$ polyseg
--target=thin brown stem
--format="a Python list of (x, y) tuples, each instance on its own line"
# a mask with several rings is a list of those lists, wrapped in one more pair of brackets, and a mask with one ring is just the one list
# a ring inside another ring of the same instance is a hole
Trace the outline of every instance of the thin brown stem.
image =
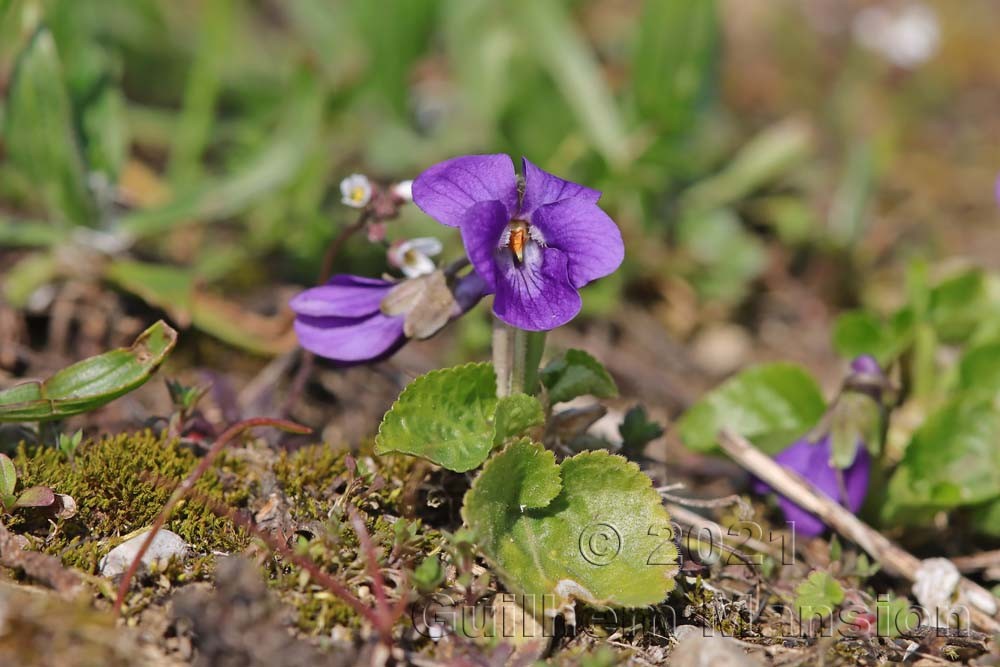
[(371, 216), (370, 212), (366, 209), (361, 213), (356, 221), (341, 230), (328, 247), (324, 255), (319, 276), (319, 284), (325, 283), (330, 277), (332, 273), (334, 263), (342, 248), (349, 238), (364, 228)]
[(196, 467), (176, 488), (154, 521), (134, 559), (120, 582), (113, 610), (115, 615), (120, 615), (125, 596), (144, 556), (150, 547), (157, 533), (163, 526), (176, 506), (213, 464), (228, 443), (245, 430), (261, 426), (269, 426), (295, 433), (306, 434), (312, 431), (308, 428), (288, 421), (268, 418), (254, 418), (235, 423), (222, 433)]

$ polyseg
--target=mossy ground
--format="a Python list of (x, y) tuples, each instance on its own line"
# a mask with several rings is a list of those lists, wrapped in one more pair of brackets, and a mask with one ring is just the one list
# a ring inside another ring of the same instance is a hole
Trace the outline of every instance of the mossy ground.
[[(96, 574), (98, 559), (126, 536), (151, 524), (166, 502), (174, 488), (198, 463), (198, 455), (175, 441), (167, 440), (147, 431), (82, 442), (72, 459), (52, 447), (22, 445), (15, 460), (21, 482), (25, 487), (40, 484), (72, 497), (79, 508), (75, 516), (49, 524), (47, 533), (40, 535), (42, 551), (60, 557), (65, 565)], [(218, 516), (203, 502), (189, 498), (177, 508), (166, 527), (179, 535), (192, 546), (196, 554), (240, 551), (249, 543), (248, 536), (226, 519)], [(208, 472), (195, 486), (196, 496), (232, 508), (245, 507), (252, 491), (242, 478), (241, 462), (235, 457), (224, 456), (213, 471)], [(11, 526), (38, 534), (38, 525), (32, 525), (30, 514), (21, 514)]]
[[(406, 457), (372, 458), (368, 442), (355, 454), (318, 443), (292, 452), (237, 448), (225, 453), (195, 487), (195, 492), (177, 507), (166, 527), (181, 536), (192, 548), (193, 557), (182, 564), (174, 563), (162, 573), (173, 586), (210, 577), (216, 553), (245, 553), (254, 542), (248, 534), (207, 506), (211, 503), (239, 511), (256, 512), (264, 502), (261, 479), (273, 479), (271, 493), (277, 492), (289, 519), (281, 537), (328, 571), (355, 585), (365, 586), (365, 565), (357, 537), (347, 518), (347, 505), (357, 507), (388, 572), (390, 587), (403, 580), (403, 570), (412, 569), (417, 555), (441, 549), (441, 532), (427, 528), (421, 521), (402, 519), (404, 492), (416, 462)], [(38, 514), (20, 513), (8, 519), (10, 528), (34, 539), (34, 548), (58, 557), (67, 566), (96, 575), (100, 558), (126, 537), (150, 525), (176, 485), (198, 464), (198, 454), (182, 444), (145, 431), (83, 442), (72, 459), (52, 447), (22, 445), (14, 458), (22, 486), (45, 485), (74, 499), (79, 510), (73, 517), (53, 520)], [(307, 634), (327, 634), (338, 625), (353, 630), (361, 626), (355, 610), (259, 545), (249, 551), (264, 561), (271, 586), (279, 598), (296, 610), (296, 625)], [(134, 596), (132, 607), (137, 610), (149, 604), (152, 594)]]

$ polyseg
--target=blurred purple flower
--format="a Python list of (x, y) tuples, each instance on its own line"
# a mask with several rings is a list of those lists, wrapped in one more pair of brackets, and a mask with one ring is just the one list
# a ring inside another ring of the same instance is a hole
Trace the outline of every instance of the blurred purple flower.
[(624, 247), (619, 228), (597, 205), (601, 193), (547, 173), (523, 158), (524, 188), (520, 191), (511, 158), (505, 154), (461, 156), (432, 166), (415, 179), (412, 189), (414, 202), (426, 213), (446, 226), (459, 227), (469, 259), (495, 296), (493, 308), (496, 316), (511, 326), (534, 331), (553, 329), (571, 320), (583, 305), (578, 290), (590, 282), (616, 271), (624, 258)]
[[(830, 464), (832, 455), (830, 436), (826, 435), (817, 442), (801, 439), (774, 457), (776, 461), (804, 478), (825, 495), (836, 500), (855, 513), (861, 508), (867, 493), (870, 468), (870, 456), (863, 443), (859, 442), (854, 461), (850, 466), (840, 471)], [(825, 524), (816, 516), (804, 510), (788, 498), (779, 495), (778, 503), (787, 521), (794, 524), (795, 533), (812, 537), (820, 535), (825, 531)], [(771, 487), (758, 479), (753, 486), (757, 493), (764, 494), (772, 491)], [(842, 485), (837, 476), (842, 476)]]
[[(324, 285), (306, 290), (293, 298), (289, 305), (296, 314), (294, 328), (302, 347), (322, 357), (347, 365), (367, 363), (387, 358), (405, 344), (408, 317), (413, 309), (419, 309), (425, 305), (419, 298), (423, 292), (417, 291), (409, 305), (393, 310), (393, 314), (385, 314), (385, 301), (396, 288), (415, 281), (392, 282), (380, 279), (341, 274), (333, 277)], [(447, 301), (440, 304), (447, 308), (434, 331), (449, 320), (468, 312), (486, 293), (486, 284), (473, 272), (455, 282)]]
[[(869, 355), (861, 355), (853, 360), (841, 393), (831, 405), (820, 424), (811, 435), (797, 441), (774, 457), (775, 461), (803, 477), (821, 492), (856, 513), (862, 506), (867, 494), (871, 463), (868, 446), (878, 438), (882, 420), (882, 400), (891, 384), (876, 359)], [(818, 536), (824, 532), (825, 526), (819, 518), (805, 511), (791, 500), (780, 495), (778, 502), (787, 521), (793, 522), (795, 531), (806, 536)], [(757, 479), (754, 484), (755, 491), (762, 494), (773, 490), (765, 483)], [(833, 433), (838, 433), (844, 450), (835, 457)], [(840, 468), (833, 464), (835, 458), (840, 459)]]

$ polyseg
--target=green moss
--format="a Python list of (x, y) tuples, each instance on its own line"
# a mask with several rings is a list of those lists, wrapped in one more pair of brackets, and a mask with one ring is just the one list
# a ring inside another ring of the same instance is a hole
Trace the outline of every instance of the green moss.
[(741, 602), (728, 599), (725, 595), (717, 593), (705, 586), (702, 578), (698, 577), (694, 583), (686, 587), (684, 595), (688, 603), (688, 607), (696, 623), (715, 629), (724, 635), (748, 639), (759, 636), (759, 632), (752, 623), (750, 610)]
[[(358, 553), (358, 539), (347, 518), (346, 506), (348, 502), (360, 511), (373, 542), (382, 555), (381, 565), (389, 569), (407, 568), (411, 557), (441, 548), (443, 538), (438, 531), (426, 528), (421, 522), (401, 520), (403, 486), (411, 476), (417, 460), (410, 457), (375, 457), (371, 455), (372, 442), (367, 442), (355, 453), (322, 445), (316, 445), (280, 454), (272, 467), (279, 486), (290, 502), (290, 510), (295, 521), (312, 527), (316, 534), (307, 543), (299, 544), (300, 551), (329, 573), (344, 581), (366, 580), (364, 557)], [(298, 611), (297, 625), (304, 632), (315, 635), (327, 634), (336, 626), (358, 629), (362, 623), (354, 609), (318, 585), (297, 568), (275, 561), (271, 584), (281, 599)], [(349, 453), (355, 460), (354, 472), (349, 469), (347, 459)]]
[[(194, 453), (174, 442), (164, 440), (147, 431), (84, 442), (79, 448), (72, 463), (54, 448), (20, 448), (15, 462), (24, 486), (39, 484), (52, 487), (56, 492), (71, 495), (79, 509), (75, 516), (60, 522), (58, 528), (45, 540), (44, 551), (61, 557), (67, 565), (94, 572), (98, 561), (123, 536), (149, 525), (165, 504), (174, 486), (194, 468), (199, 459)], [(220, 457), (217, 471), (210, 471), (195, 485), (195, 494), (177, 507), (166, 527), (179, 535), (201, 553), (239, 551), (248, 544), (248, 537), (228, 520), (217, 516), (199, 499), (204, 498), (229, 507), (245, 505), (249, 493), (245, 485), (229, 487), (221, 480), (238, 478), (241, 464), (233, 458)]]

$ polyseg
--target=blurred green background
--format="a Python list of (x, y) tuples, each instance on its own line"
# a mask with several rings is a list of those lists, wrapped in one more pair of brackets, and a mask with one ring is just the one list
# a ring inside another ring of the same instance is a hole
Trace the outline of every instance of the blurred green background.
[[(326, 246), (357, 213), (339, 203), (339, 179), (358, 171), (387, 182), (411, 178), (435, 161), (468, 152), (507, 152), (604, 191), (603, 204), (624, 230), (629, 257), (623, 272), (586, 290), (585, 311), (631, 327), (639, 311), (662, 335), (703, 345), (706, 371), (722, 375), (747, 359), (720, 360), (712, 341), (759, 340), (756, 354), (830, 359), (829, 322), (838, 309), (862, 304), (891, 309), (900, 298), (901, 271), (914, 256), (933, 262), (956, 257), (997, 265), (994, 189), (1000, 121), (1000, 62), (993, 57), (1000, 7), (993, 1), (701, 0), (0, 0), (0, 280), (7, 305), (43, 314), (53, 303), (53, 290), (74, 281), (167, 311), (174, 321), (250, 351), (273, 355), (294, 345), (281, 307), (291, 289), (315, 283)], [(387, 269), (382, 248), (356, 238), (338, 260), (337, 270), (376, 274)], [(411, 206), (389, 230), (389, 240), (433, 233), (447, 239), (450, 257), (461, 251), (457, 241)]]

